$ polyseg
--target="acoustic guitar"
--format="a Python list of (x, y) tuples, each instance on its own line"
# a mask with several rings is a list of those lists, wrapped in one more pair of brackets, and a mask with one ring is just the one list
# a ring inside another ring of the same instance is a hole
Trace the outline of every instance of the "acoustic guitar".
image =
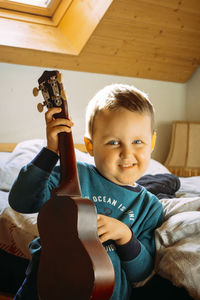
[[(38, 215), (38, 229), (40, 236), (42, 249), (38, 271), (38, 295), (41, 300), (108, 300), (112, 295), (114, 284), (114, 271), (112, 263), (106, 251), (100, 241), (97, 232), (97, 216), (96, 209), (93, 203), (90, 199), (82, 198), (80, 188), (75, 155), (72, 133), (59, 133), (59, 147), (61, 174), (61, 178), (59, 186), (51, 192), (51, 197), (41, 208)], [(38, 105), (38, 110), (42, 112), (43, 106), (52, 107), (62, 107), (61, 113), (53, 115), (56, 118), (68, 118), (68, 108), (65, 94), (61, 80), (61, 74), (57, 71), (45, 71), (38, 80), (39, 88), (34, 88), (33, 92), (35, 97), (41, 89), (44, 100), (44, 103)]]

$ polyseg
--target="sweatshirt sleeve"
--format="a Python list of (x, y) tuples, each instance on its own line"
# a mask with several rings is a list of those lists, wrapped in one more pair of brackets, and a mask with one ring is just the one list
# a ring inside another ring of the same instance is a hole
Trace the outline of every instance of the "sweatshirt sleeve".
[(127, 279), (131, 282), (138, 282), (143, 280), (147, 278), (152, 272), (154, 267), (155, 259), (155, 254), (156, 250), (155, 245), (155, 229), (161, 225), (163, 221), (163, 209), (162, 204), (158, 201), (156, 201), (152, 208), (149, 212), (148, 216), (145, 221), (143, 229), (137, 238), (137, 240), (140, 244), (140, 251), (138, 251), (138, 255), (132, 259), (126, 260), (121, 260), (122, 266), (126, 273)]
[(12, 208), (17, 211), (21, 213), (36, 213), (50, 197), (50, 193), (52, 189), (59, 185), (60, 177), (60, 166), (55, 166), (59, 158), (57, 154), (45, 148), (43, 148), (39, 154), (34, 158), (32, 162), (22, 168), (11, 189), (9, 195), (9, 203)]
[(123, 245), (117, 245), (116, 243), (116, 250), (119, 256), (122, 261), (127, 261), (131, 260), (136, 257), (137, 257), (141, 250), (141, 245), (139, 241), (136, 237), (132, 231), (132, 236), (130, 240), (130, 241)]

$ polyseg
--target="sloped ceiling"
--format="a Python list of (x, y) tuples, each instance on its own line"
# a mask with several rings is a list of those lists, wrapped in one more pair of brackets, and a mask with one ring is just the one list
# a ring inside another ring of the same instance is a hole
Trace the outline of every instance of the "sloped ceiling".
[(114, 0), (107, 12), (88, 42), (77, 61), (81, 65), (87, 62), (89, 71), (96, 71), (104, 73), (110, 73), (137, 77), (179, 82), (186, 82), (191, 76), (200, 62), (200, 0)]
[[(4, 47), (4, 54), (0, 55), (3, 61), (22, 64), (81, 71), (110, 74), (177, 82), (186, 82), (192, 75), (197, 67), (200, 63), (200, 0), (114, 0), (82, 50), (78, 55), (73, 55), (49, 52), (43, 53), (39, 51), (32, 52), (28, 49), (23, 52), (23, 57), (20, 58), (20, 49), (15, 49), (16, 54), (14, 59), (9, 47)], [(30, 54), (32, 58), (30, 63)]]

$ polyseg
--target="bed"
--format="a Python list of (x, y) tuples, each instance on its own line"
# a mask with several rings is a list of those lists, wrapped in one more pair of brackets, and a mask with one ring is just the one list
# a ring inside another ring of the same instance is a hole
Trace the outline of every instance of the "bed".
[[(200, 299), (200, 191), (200, 176), (177, 178), (175, 189), (171, 194), (161, 193), (159, 198), (164, 207), (165, 220), (161, 227), (156, 230), (155, 237), (157, 250), (155, 268), (153, 272), (149, 278), (143, 282), (135, 284), (136, 290), (140, 290), (141, 287), (148, 287), (150, 282), (158, 277), (170, 282), (172, 288), (184, 290), (184, 298), (180, 299)], [(24, 273), (30, 257), (28, 247), (29, 242), (33, 239), (38, 236), (37, 225), (37, 214), (19, 214), (10, 208), (8, 202), (8, 196), (10, 188), (21, 167), (30, 161), (40, 150), (45, 145), (45, 141), (40, 139), (34, 139), (21, 142), (17, 144), (0, 144), (0, 264), (1, 268), (0, 281), (0, 291), (13, 294), (21, 283), (24, 277)], [(158, 180), (169, 177), (171, 174), (165, 166), (155, 160), (151, 159), (149, 167), (144, 175), (142, 184), (146, 182), (149, 189), (149, 182)], [(76, 145), (76, 154), (77, 160), (93, 163), (93, 158), (83, 151), (85, 150), (83, 145)], [(159, 181), (160, 188), (168, 184)], [(1, 299), (13, 299), (3, 295)], [(12, 280), (12, 286), (7, 283)], [(8, 269), (9, 274), (5, 275)], [(5, 288), (5, 280), (7, 284)]]

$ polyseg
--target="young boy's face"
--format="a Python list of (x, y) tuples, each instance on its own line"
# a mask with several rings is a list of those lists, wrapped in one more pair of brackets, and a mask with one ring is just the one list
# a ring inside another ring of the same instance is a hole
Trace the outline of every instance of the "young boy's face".
[(92, 142), (93, 144), (93, 151), (96, 167), (103, 176), (115, 183), (121, 185), (134, 185), (135, 181), (141, 177), (147, 168), (151, 157), (151, 144), (152, 140), (151, 119), (148, 114), (141, 114), (127, 110), (127, 109), (122, 108), (118, 111), (111, 111), (105, 110), (98, 113), (95, 118)]

